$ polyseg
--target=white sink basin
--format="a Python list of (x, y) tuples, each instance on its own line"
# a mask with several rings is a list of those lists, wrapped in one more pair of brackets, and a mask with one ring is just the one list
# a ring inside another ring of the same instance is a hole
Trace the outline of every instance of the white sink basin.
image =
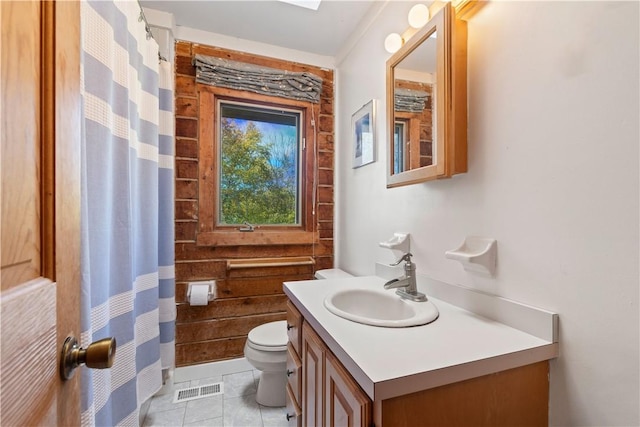
[(422, 302), (415, 302), (400, 298), (393, 290), (350, 289), (338, 291), (328, 295), (324, 301), (324, 306), (332, 313), (348, 320), (369, 325), (387, 327), (407, 327), (427, 324), (437, 319), (439, 313), (437, 309), (430, 301)]

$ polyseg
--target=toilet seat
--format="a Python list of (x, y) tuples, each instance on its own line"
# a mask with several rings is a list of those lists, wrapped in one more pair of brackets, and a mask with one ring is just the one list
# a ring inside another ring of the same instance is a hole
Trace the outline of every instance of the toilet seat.
[(270, 352), (286, 351), (288, 339), (287, 335), (286, 320), (281, 320), (264, 324), (254, 328), (248, 334), (247, 344), (252, 348), (258, 350)]

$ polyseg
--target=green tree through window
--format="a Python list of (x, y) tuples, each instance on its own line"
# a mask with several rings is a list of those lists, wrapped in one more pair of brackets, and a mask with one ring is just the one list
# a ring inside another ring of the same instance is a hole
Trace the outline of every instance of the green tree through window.
[(244, 223), (272, 225), (296, 225), (299, 220), (298, 196), (299, 180), (298, 162), (299, 154), (299, 131), (300, 113), (232, 104), (222, 104), (220, 125), (221, 145), (220, 159), (221, 165), (219, 204), (219, 224), (224, 225), (235, 225)]

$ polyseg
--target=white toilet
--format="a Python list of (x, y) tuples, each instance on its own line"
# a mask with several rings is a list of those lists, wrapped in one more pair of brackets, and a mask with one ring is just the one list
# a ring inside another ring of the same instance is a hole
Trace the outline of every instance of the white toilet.
[[(287, 343), (288, 342), (286, 320), (271, 322), (255, 327), (249, 332), (244, 349), (245, 358), (256, 369), (261, 371), (256, 397), (256, 402), (264, 406), (275, 407), (285, 406), (286, 383), (287, 379), (286, 375)], [(315, 274), (316, 279), (332, 279), (354, 277), (350, 274), (338, 269), (328, 269), (324, 270), (318, 270)]]

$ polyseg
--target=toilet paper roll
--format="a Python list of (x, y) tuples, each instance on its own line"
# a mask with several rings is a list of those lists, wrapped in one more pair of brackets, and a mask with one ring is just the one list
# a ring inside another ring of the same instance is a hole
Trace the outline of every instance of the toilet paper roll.
[(200, 306), (207, 305), (209, 300), (209, 284), (194, 284), (190, 285), (189, 304), (192, 306)]

